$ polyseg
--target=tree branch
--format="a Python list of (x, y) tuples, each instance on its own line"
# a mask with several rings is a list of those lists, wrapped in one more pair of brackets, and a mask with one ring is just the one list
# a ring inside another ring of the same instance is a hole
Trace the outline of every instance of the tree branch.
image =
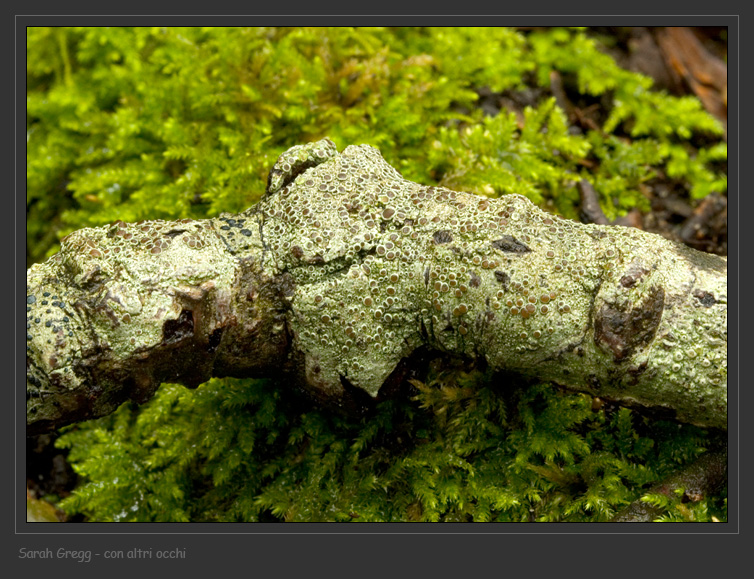
[[(645, 495), (660, 494), (672, 499), (676, 490), (684, 488), (683, 501), (697, 502), (718, 492), (727, 482), (727, 450), (711, 451), (704, 454), (692, 463), (651, 488)], [(639, 499), (632, 503), (612, 519), (612, 522), (651, 522), (664, 514), (667, 509)]]
[(322, 400), (344, 406), (358, 402), (360, 392), (376, 398), (385, 384), (395, 379), (411, 353), (427, 348), (463, 356), (628, 405), (657, 409), (682, 421), (718, 428), (727, 427), (727, 261), (635, 229), (579, 224), (544, 213), (520, 195), (492, 199), (406, 181), (370, 146), (350, 146), (340, 154), (328, 139), (287, 150), (271, 170), (267, 194), (258, 204), (243, 213), (202, 221), (150, 221), (78, 230), (63, 240), (59, 254), (27, 271), (27, 431), (34, 434), (111, 412), (126, 399), (145, 401), (165, 380), (195, 387), (212, 376), (285, 376)]

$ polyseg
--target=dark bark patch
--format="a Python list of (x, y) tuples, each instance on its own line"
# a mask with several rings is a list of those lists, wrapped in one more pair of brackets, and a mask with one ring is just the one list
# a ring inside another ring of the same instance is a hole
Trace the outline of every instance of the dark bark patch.
[(510, 276), (506, 272), (495, 270), (494, 274), (497, 281), (502, 284), (504, 291), (507, 291), (509, 280), (510, 282)]
[(208, 353), (214, 353), (221, 342), (223, 333), (223, 328), (219, 328), (210, 333), (208, 341)]
[(176, 320), (167, 320), (163, 325), (163, 342), (166, 344), (176, 343), (186, 338), (193, 336), (194, 326), (193, 314), (191, 310), (183, 309)]
[(710, 307), (716, 303), (718, 303), (713, 294), (702, 290), (696, 289), (692, 295), (699, 300), (702, 305), (706, 307)]
[(435, 244), (441, 244), (448, 243), (453, 241), (453, 237), (450, 231), (446, 230), (437, 230), (433, 235), (433, 237)]
[(587, 378), (587, 383), (593, 391), (597, 392), (601, 389), (602, 385), (599, 379), (594, 374), (590, 374)]
[(481, 279), (479, 275), (474, 271), (470, 271), (470, 277), (469, 286), (474, 288), (478, 288), (479, 287), (481, 283)]
[(620, 282), (623, 287), (629, 288), (634, 286), (637, 280), (637, 279), (629, 275), (623, 275), (625, 276), (621, 277)]
[[(40, 388), (42, 385), (42, 383), (35, 375), (31, 374), (27, 369), (26, 377), (26, 381), (31, 384), (37, 388)], [(28, 389), (27, 391), (27, 399), (28, 397)]]
[(289, 298), (295, 295), (296, 285), (294, 279), (288, 272), (285, 272), (275, 277), (271, 283), (275, 294), (282, 297)]
[(643, 267), (642, 267), (633, 263), (626, 272), (626, 274), (621, 277), (620, 282), (621, 285), (626, 288), (630, 288), (636, 285), (636, 283), (640, 281), (643, 276), (650, 272)]
[(645, 299), (641, 303), (632, 305), (630, 303), (620, 306), (606, 305), (602, 306), (595, 317), (594, 328), (594, 335), (595, 343), (604, 350), (610, 350), (613, 354), (615, 361), (620, 361), (645, 348), (653, 338), (659, 325), (664, 307), (665, 292), (661, 286), (654, 286), (649, 289)]
[(125, 382), (128, 386), (128, 394), (131, 399), (140, 404), (144, 403), (152, 397), (159, 384), (154, 377), (149, 369), (134, 372), (133, 378), (128, 378)]
[(499, 239), (492, 242), (491, 245), (493, 248), (503, 252), (512, 253), (526, 253), (531, 251), (529, 247), (514, 237), (509, 235), (504, 235)]
[(646, 370), (649, 362), (645, 361), (637, 366), (631, 367), (627, 369), (627, 373), (630, 378), (630, 383), (635, 386), (638, 382), (640, 377)]

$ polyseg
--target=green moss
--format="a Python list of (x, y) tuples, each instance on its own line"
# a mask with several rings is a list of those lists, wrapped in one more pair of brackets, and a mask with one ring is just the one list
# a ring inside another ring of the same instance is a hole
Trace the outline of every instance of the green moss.
[[(595, 183), (609, 217), (647, 203), (639, 187), (658, 172), (666, 172), (694, 197), (725, 190), (727, 182), (719, 167), (727, 155), (720, 125), (692, 98), (681, 99), (651, 90), (649, 78), (620, 69), (582, 30), (553, 29), (526, 34), (503, 28), (375, 28), (29, 28), (27, 32), (27, 235), (29, 264), (57, 250), (57, 239), (79, 227), (151, 218), (201, 218), (244, 209), (259, 199), (275, 158), (291, 146), (330, 135), (340, 150), (351, 144), (371, 143), (409, 180), (490, 194), (523, 193), (538, 204), (550, 199), (564, 216), (575, 216), (575, 182), (584, 177)], [(548, 93), (552, 71), (560, 73), (573, 99), (604, 99), (609, 115), (600, 126), (576, 135)], [(539, 85), (537, 102), (519, 118), (505, 112), (488, 118), (476, 104), (482, 88), (515, 96), (532, 84)], [(705, 146), (691, 144), (701, 137)]]
[[(626, 409), (593, 411), (590, 397), (562, 395), (545, 384), (521, 390), (500, 384), (501, 377), (455, 368), (434, 370), (426, 383), (413, 381), (413, 396), (380, 403), (373, 414), (362, 419), (346, 419), (308, 407), (307, 401), (269, 381), (213, 380), (193, 392), (179, 386), (163, 385), (156, 397), (142, 408), (124, 404), (113, 416), (70, 428), (57, 444), (71, 449), (70, 460), (86, 482), (60, 504), (68, 513), (83, 512), (90, 520), (121, 521), (352, 521), (605, 521), (680, 464), (696, 458), (715, 438), (700, 429), (668, 423), (651, 423)], [(725, 520), (725, 509), (717, 499), (706, 502), (709, 514)], [(668, 516), (683, 517), (675, 507)]]
[[(674, 97), (653, 90), (648, 78), (620, 69), (584, 30), (550, 29), (525, 33), (506, 28), (28, 28), (27, 41), (27, 263), (36, 262), (58, 250), (59, 239), (73, 230), (121, 220), (203, 218), (246, 209), (260, 198), (275, 160), (287, 148), (329, 135), (340, 150), (351, 144), (371, 143), (409, 180), (491, 195), (518, 193), (569, 218), (578, 214), (577, 182), (584, 177), (595, 185), (608, 218), (648, 205), (641, 189), (659, 174), (672, 178), (691, 199), (726, 190), (726, 149), (720, 126), (695, 99)], [(498, 378), (445, 370), (414, 386), (413, 398), (382, 403), (368, 419), (346, 421), (315, 409), (274, 382), (214, 380), (193, 391), (167, 385), (144, 407), (123, 406), (114, 416), (71, 428), (60, 441), (85, 481), (62, 506), (97, 520), (604, 520), (671, 471), (709, 446), (711, 435), (695, 428), (648, 422), (625, 410), (592, 413), (587, 397), (560, 395), (545, 385), (499, 393)], [(576, 130), (549, 91), (552, 73), (558, 73), (570, 98), (581, 106), (599, 102), (608, 113), (593, 128)], [(485, 91), (528, 102), (524, 110), (488, 115), (477, 104)], [(724, 519), (723, 499), (711, 499), (707, 512)]]

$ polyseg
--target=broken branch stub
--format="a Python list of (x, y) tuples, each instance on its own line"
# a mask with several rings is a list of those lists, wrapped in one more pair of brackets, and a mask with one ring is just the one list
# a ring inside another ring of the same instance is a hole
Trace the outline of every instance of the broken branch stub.
[(546, 213), (518, 194), (495, 199), (407, 182), (371, 146), (349, 146), (340, 154), (328, 139), (290, 149), (275, 163), (264, 199), (245, 212), (202, 221), (122, 223), (79, 230), (63, 240), (59, 254), (27, 270), (27, 426), (31, 434), (112, 412), (124, 399), (147, 400), (162, 381), (196, 386), (212, 376), (260, 376), (281, 374), (296, 381), (318, 398), (343, 405), (355, 390), (375, 398), (391, 375), (420, 347), (483, 361), (493, 368), (521, 373), (628, 405), (658, 409), (684, 422), (719, 428), (727, 427), (727, 260), (630, 228), (578, 224)]

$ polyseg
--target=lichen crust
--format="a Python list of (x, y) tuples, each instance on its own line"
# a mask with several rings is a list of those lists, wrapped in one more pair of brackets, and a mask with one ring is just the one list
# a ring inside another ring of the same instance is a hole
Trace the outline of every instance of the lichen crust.
[(220, 292), (229, 293), (238, 268), (217, 230), (216, 221), (195, 221), (186, 219), (178, 222), (155, 220), (129, 224), (120, 221), (108, 226), (78, 230), (63, 239), (59, 253), (43, 264), (35, 264), (27, 272), (27, 413), (56, 412), (42, 403), (50, 388), (73, 391), (86, 388), (92, 378), (87, 364), (89, 359), (105, 357), (116, 361), (148, 356), (151, 351), (165, 342), (165, 324), (178, 323), (187, 303), (216, 298), (207, 296)]
[[(79, 405), (92, 406), (91, 416), (109, 412), (123, 389), (139, 400), (151, 394), (162, 379), (195, 385), (212, 375), (244, 376), (283, 370), (312, 390), (339, 397), (347, 384), (376, 397), (395, 371), (420, 348), (471, 359), (495, 369), (517, 372), (626, 404), (660, 409), (685, 422), (727, 428), (727, 261), (635, 229), (581, 224), (543, 212), (523, 196), (514, 194), (495, 199), (407, 181), (370, 145), (350, 146), (338, 153), (333, 142), (326, 139), (286, 150), (271, 171), (267, 195), (248, 211), (207, 220), (155, 221), (82, 229), (63, 240), (59, 254), (27, 271), (27, 414), (53, 422)], [(77, 391), (76, 396), (54, 396), (65, 391)]]
[[(298, 348), (307, 354), (307, 375), (325, 384), (347, 381), (374, 396), (398, 363), (422, 343), (441, 351), (483, 359), (494, 368), (531, 373), (570, 386), (590, 385), (594, 392), (619, 398), (630, 383), (634, 386), (631, 396), (642, 402), (655, 400), (660, 381), (676, 381), (679, 390), (698, 389), (698, 403), (713, 403), (716, 412), (726, 399), (709, 390), (725, 387), (726, 353), (725, 287), (716, 276), (706, 279), (696, 271), (704, 259), (719, 267), (725, 262), (646, 233), (628, 228), (578, 224), (543, 212), (520, 194), (494, 199), (408, 182), (369, 145), (352, 146), (309, 167), (253, 209), (263, 215), (269, 267), (290, 273), (297, 284), (289, 321)], [(710, 344), (706, 351), (700, 351), (699, 343)]]

